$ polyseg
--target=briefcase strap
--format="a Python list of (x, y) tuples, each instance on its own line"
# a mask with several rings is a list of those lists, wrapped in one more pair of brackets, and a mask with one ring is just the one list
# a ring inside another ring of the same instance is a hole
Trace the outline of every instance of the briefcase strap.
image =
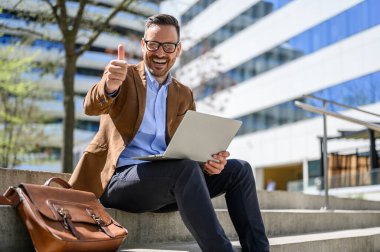
[(70, 189), (71, 187), (72, 189), (71, 185), (64, 180), (60, 178), (56, 177), (53, 177), (49, 179), (43, 184), (46, 186), (50, 186), (51, 183), (54, 182), (58, 184), (64, 188)]

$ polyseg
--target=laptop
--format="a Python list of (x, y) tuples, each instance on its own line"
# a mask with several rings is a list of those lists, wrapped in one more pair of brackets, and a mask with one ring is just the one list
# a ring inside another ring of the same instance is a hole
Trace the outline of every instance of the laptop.
[(236, 134), (242, 123), (241, 121), (230, 119), (189, 110), (186, 113), (170, 142), (166, 150), (163, 154), (135, 157), (132, 159), (149, 161), (173, 159), (188, 159), (200, 162), (205, 162), (213, 159), (211, 156), (221, 151), (225, 151)]

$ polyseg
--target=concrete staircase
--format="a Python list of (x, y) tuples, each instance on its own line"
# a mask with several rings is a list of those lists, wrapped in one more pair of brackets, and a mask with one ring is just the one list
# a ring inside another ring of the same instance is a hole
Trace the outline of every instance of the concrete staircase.
[[(304, 195), (300, 193), (276, 192), (259, 191), (258, 194), (267, 234), (270, 239), (271, 251), (291, 252), (298, 251), (358, 251), (362, 252), (369, 251), (380, 251), (380, 202), (334, 198), (330, 197), (330, 204), (334, 210), (325, 211), (319, 210), (325, 199), (319, 196)], [(129, 235), (120, 251), (137, 252), (180, 251), (199, 252), (199, 248), (183, 224), (178, 212), (161, 214), (157, 213), (132, 214), (113, 209), (107, 209), (111, 215), (129, 230)], [(15, 210), (7, 206), (0, 206), (0, 251), (34, 251), (27, 233)], [(0, 190), (4, 191), (9, 185), (16, 185), (21, 182), (36, 183), (41, 183), (48, 178), (58, 174), (0, 169)], [(213, 200), (217, 215), (227, 234), (233, 242), (235, 247), (239, 252), (240, 248), (237, 236), (227, 212), (223, 195)], [(63, 179), (68, 179), (69, 174), (59, 174)]]

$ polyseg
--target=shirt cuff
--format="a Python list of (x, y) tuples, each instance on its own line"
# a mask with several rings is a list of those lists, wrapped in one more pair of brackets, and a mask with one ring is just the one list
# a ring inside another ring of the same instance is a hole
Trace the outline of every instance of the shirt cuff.
[(106, 92), (107, 95), (112, 98), (116, 97), (120, 89), (120, 86), (118, 89), (110, 93)]

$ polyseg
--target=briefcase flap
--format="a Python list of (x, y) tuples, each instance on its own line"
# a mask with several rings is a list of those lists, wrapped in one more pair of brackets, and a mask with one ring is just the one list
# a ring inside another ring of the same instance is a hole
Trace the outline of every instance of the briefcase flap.
[(29, 184), (21, 184), (19, 187), (25, 192), (31, 201), (41, 214), (47, 218), (54, 221), (62, 221), (64, 217), (70, 218), (72, 222), (78, 222), (94, 224), (106, 226), (112, 223), (112, 219), (111, 218), (101, 205), (93, 193), (71, 189), (51, 187), (50, 186)]

